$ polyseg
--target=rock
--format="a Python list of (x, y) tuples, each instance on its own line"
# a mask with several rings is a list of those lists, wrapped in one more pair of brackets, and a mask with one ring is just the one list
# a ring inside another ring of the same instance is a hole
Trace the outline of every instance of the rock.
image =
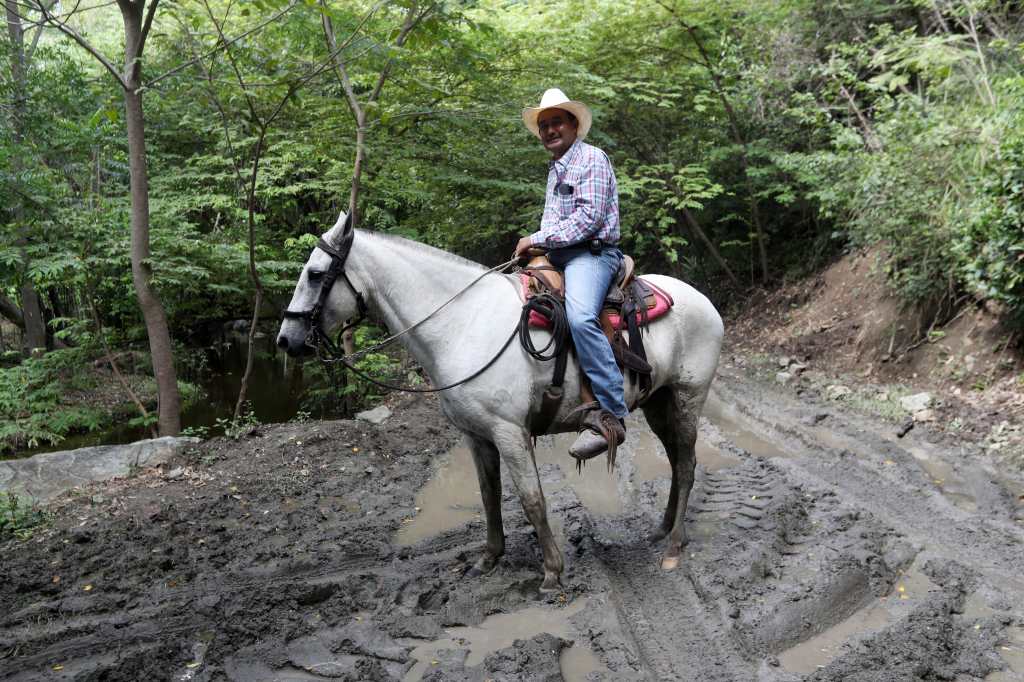
[(69, 533), (71, 540), (76, 544), (87, 544), (92, 542), (95, 538), (95, 533), (90, 529), (82, 527), (75, 527), (70, 530)]
[(168, 480), (176, 480), (184, 476), (184, 469), (181, 467), (176, 467), (165, 473), (164, 478)]
[(903, 438), (909, 431), (913, 429), (915, 424), (915, 420), (911, 417), (906, 419), (900, 426), (897, 430), (896, 434), (898, 438)]
[(806, 364), (798, 362), (793, 362), (788, 366), (788, 371), (794, 374), (801, 374), (809, 368)]
[(914, 395), (906, 396), (900, 399), (901, 407), (908, 412), (914, 413), (925, 410), (931, 406), (932, 402), (932, 397), (930, 393), (926, 392), (922, 392)]
[(778, 372), (775, 376), (776, 381), (781, 384), (785, 385), (789, 383), (793, 378), (793, 374), (786, 372)]
[(925, 422), (932, 422), (937, 420), (937, 416), (933, 409), (923, 409), (913, 413), (912, 417), (914, 422), (920, 423)]
[(7, 490), (43, 502), (47, 501), (74, 487), (96, 481), (102, 481), (125, 476), (140, 468), (153, 467), (168, 461), (178, 452), (200, 442), (199, 438), (176, 437), (164, 437), (123, 445), (113, 445), (90, 447), (73, 450), (39, 454), (25, 459), (0, 461), (0, 493)]
[(849, 387), (842, 385), (835, 384), (827, 387), (825, 392), (829, 400), (841, 400), (851, 395), (852, 391)]
[(385, 406), (382, 405), (372, 409), (360, 412), (355, 415), (357, 419), (368, 422), (375, 425), (379, 425), (385, 422), (392, 414), (391, 410)]
[(828, 418), (830, 414), (826, 412), (819, 412), (812, 415), (809, 415), (801, 419), (801, 423), (802, 423), (808, 426), (815, 426)]
[(778, 366), (784, 369), (789, 367), (789, 366), (792, 361), (788, 356), (783, 356), (778, 359)]

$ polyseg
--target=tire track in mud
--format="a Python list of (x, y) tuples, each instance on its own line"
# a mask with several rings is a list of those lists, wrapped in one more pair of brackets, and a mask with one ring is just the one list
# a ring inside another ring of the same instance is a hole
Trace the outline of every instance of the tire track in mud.
[[(1022, 620), (1021, 582), (1012, 578), (1023, 556), (1020, 529), (992, 514), (993, 505), (981, 505), (974, 515), (952, 504), (938, 493), (915, 496), (928, 483), (909, 454), (890, 444), (864, 462), (805, 433), (795, 448), (791, 438), (767, 438), (793, 453), (791, 458), (764, 460), (740, 448), (707, 423), (701, 433), (740, 461), (734, 466), (706, 471), (699, 464), (686, 520), (691, 543), (685, 548), (683, 569), (665, 574), (658, 568), (659, 551), (641, 538), (660, 520), (668, 480), (639, 481), (628, 461), (618, 485), (627, 506), (619, 516), (594, 516), (582, 508), (578, 534), (568, 544), (590, 548), (573, 568), (588, 579), (593, 592), (606, 591), (618, 627), (600, 631), (608, 616), (582, 613), (576, 624), (618, 676), (627, 661), (631, 671), (647, 679), (792, 681), (805, 679), (882, 681), (935, 679), (981, 680), (1005, 664), (998, 656), (999, 645), (1012, 643), (1004, 629)], [(776, 657), (791, 650), (790, 661), (809, 656), (811, 674), (786, 671)], [(772, 412), (776, 425), (797, 422), (801, 406), (788, 405)], [(801, 646), (818, 637), (835, 637), (826, 656)], [(910, 595), (902, 591), (910, 574), (920, 575)], [(913, 470), (892, 479), (891, 472), (906, 467)], [(863, 612), (874, 613), (873, 620), (856, 620)]]
[(685, 571), (663, 573), (657, 563), (657, 558), (649, 551), (615, 547), (598, 552), (612, 591), (610, 600), (624, 629), (631, 637), (647, 679), (662, 680), (687, 678), (726, 682), (744, 678), (748, 671), (736, 654), (720, 645), (728, 639), (723, 626), (704, 606)]

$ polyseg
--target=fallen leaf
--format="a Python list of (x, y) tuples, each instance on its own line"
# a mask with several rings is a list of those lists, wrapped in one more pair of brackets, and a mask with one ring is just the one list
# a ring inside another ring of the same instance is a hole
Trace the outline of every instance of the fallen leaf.
[(52, 666), (52, 670), (55, 671), (59, 671), (63, 670), (64, 666), (60, 664), (57, 664)]
[(60, 576), (56, 575), (54, 575), (52, 579), (52, 583), (54, 584), (58, 584), (62, 581), (61, 580)]
[(195, 661), (197, 662), (191, 662), (186, 664), (187, 669), (188, 668), (195, 668), (200, 666), (202, 662)]
[(84, 592), (85, 591), (88, 592), (92, 590), (94, 585), (88, 584), (83, 587)]
[(353, 453), (357, 453), (361, 450), (357, 447), (353, 447), (352, 450)]

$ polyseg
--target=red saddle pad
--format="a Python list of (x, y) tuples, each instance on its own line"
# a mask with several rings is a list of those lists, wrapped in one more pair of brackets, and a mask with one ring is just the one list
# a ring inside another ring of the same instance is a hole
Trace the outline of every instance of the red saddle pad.
[[(655, 305), (647, 310), (648, 321), (653, 321), (662, 316), (675, 304), (672, 297), (644, 278), (644, 283), (653, 291), (655, 298)], [(550, 322), (536, 311), (531, 311), (529, 322), (531, 327), (545, 329), (550, 329)], [(530, 276), (520, 273), (521, 285), (521, 296), (525, 302), (529, 291)], [(626, 327), (625, 321), (616, 313), (611, 313), (610, 320), (615, 329), (620, 330)], [(641, 314), (637, 312), (637, 324), (641, 323)]]

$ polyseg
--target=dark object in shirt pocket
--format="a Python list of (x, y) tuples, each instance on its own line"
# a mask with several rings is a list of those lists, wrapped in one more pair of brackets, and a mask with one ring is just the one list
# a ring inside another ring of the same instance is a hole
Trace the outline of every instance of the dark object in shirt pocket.
[(574, 194), (574, 186), (563, 183), (556, 183), (555, 190), (559, 195), (565, 196)]

